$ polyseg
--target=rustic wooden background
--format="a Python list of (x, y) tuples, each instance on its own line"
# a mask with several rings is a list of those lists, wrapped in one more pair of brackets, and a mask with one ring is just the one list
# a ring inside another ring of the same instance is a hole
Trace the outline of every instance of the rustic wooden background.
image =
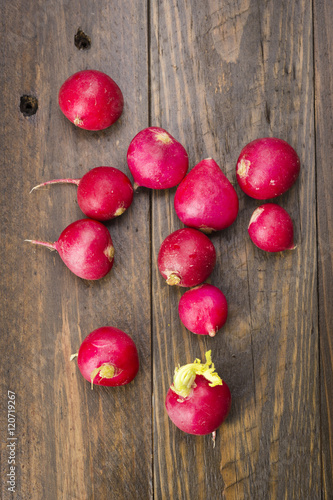
[[(1, 296), (1, 498), (56, 500), (241, 499), (333, 499), (333, 310), (332, 306), (333, 182), (333, 82), (331, 77), (333, 62), (333, 4), (328, 0), (207, 0), (113, 0), (67, 0), (1, 1)], [(211, 237), (218, 254), (217, 265), (209, 281), (224, 290), (231, 311), (223, 332), (211, 340), (187, 332), (180, 324), (176, 308), (183, 289), (167, 287), (157, 271), (156, 260), (161, 241), (172, 231), (182, 227), (173, 210), (174, 189), (154, 192), (141, 188), (128, 212), (107, 224), (116, 248), (115, 265), (109, 276), (99, 282), (87, 282), (72, 275), (56, 254), (23, 242), (27, 237), (55, 241), (64, 227), (82, 216), (77, 204), (75, 186), (55, 186), (29, 194), (32, 185), (57, 177), (80, 177), (95, 165), (113, 165), (129, 175), (125, 157), (129, 142), (139, 130), (150, 125), (162, 126), (183, 143), (189, 154), (191, 168), (204, 157), (213, 157), (234, 184), (237, 155), (247, 142), (261, 136), (275, 136), (287, 140), (301, 156), (301, 175), (292, 189), (277, 200), (294, 219), (297, 250), (271, 255), (256, 249), (247, 236), (247, 225), (253, 209), (261, 203), (249, 198), (235, 184), (240, 200), (239, 217), (233, 226)], [(217, 369), (230, 387), (233, 398), (232, 412), (217, 434), (216, 447), (212, 447), (211, 438), (185, 435), (168, 420), (163, 404), (176, 364), (189, 362), (211, 348)], [(142, 367), (134, 383), (117, 389), (97, 387), (92, 391), (70, 358), (89, 331), (109, 323), (130, 333), (138, 347)], [(76, 129), (61, 113), (57, 103), (58, 90), (68, 75), (86, 68), (100, 69), (114, 78), (124, 92), (125, 106), (121, 119), (109, 129), (98, 133)], [(7, 492), (7, 390), (16, 392), (16, 494)], [(38, 98), (38, 112), (28, 118), (20, 112), (20, 97), (27, 94)], [(78, 50), (73, 41), (79, 26), (91, 38), (90, 50)]]

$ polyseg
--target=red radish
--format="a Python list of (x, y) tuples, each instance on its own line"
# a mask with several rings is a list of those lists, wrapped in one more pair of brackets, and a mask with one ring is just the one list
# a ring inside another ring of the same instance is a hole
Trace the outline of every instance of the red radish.
[(131, 182), (125, 174), (116, 168), (110, 167), (102, 166), (94, 168), (86, 173), (81, 179), (58, 179), (45, 182), (34, 187), (31, 191), (50, 184), (65, 183), (70, 183), (78, 186), (77, 198), (79, 206), (84, 214), (93, 219), (101, 221), (112, 219), (122, 214), (131, 205), (133, 198), (133, 188)]
[(254, 244), (263, 250), (270, 252), (278, 252), (289, 249), (294, 249), (295, 247), (293, 237), (293, 225), (292, 220), (286, 210), (276, 204), (268, 203), (257, 208), (252, 215), (248, 228), (249, 235)]
[(287, 191), (294, 183), (298, 177), (300, 169), (300, 161), (298, 156), (294, 149), (285, 141), (277, 138), (262, 138), (253, 141), (246, 145), (241, 152), (237, 162), (237, 166), (236, 170), (238, 182), (241, 188), (245, 193), (253, 198), (263, 200), (276, 197)]
[(196, 286), (206, 280), (213, 270), (216, 262), (216, 252), (213, 244), (206, 235), (195, 229), (188, 228), (184, 228), (176, 231), (167, 236), (161, 245), (158, 256), (158, 267), (161, 274), (166, 280), (167, 284), (188, 287)]
[(81, 278), (89, 280), (96, 280), (105, 276), (112, 269), (114, 258), (114, 249), (109, 231), (103, 224), (97, 221), (89, 219), (84, 219), (73, 222), (65, 228), (55, 243), (51, 243), (37, 240), (24, 240), (35, 244), (45, 246), (52, 250), (57, 250), (61, 258), (67, 267), (75, 274)]
[(96, 329), (87, 336), (82, 343), (77, 354), (72, 355), (71, 360), (78, 355), (78, 366), (83, 377), (91, 383), (91, 387), (93, 390), (93, 384), (108, 386), (119, 386), (127, 384), (135, 378), (139, 368), (139, 362), (137, 348), (130, 336), (118, 328), (106, 326)]
[(172, 421), (178, 428), (187, 433), (198, 435), (204, 435), (212, 433), (220, 426), (227, 416), (231, 406), (231, 394), (228, 386), (215, 371), (215, 367), (211, 360), (211, 350), (206, 353), (206, 363), (202, 364), (198, 358), (192, 363), (176, 368), (174, 376), (173, 383), (168, 391), (166, 398), (166, 409), (169, 416)]
[(207, 335), (214, 337), (216, 333), (225, 323), (227, 319), (228, 310), (227, 301), (224, 295), (220, 289), (210, 284), (203, 284), (189, 290), (181, 297), (178, 308), (180, 318), (185, 327), (193, 333), (201, 335)]
[(174, 207), (179, 218), (184, 224), (201, 230), (206, 233), (224, 229), (231, 225), (235, 220), (238, 213), (239, 203), (237, 193), (216, 162), (213, 159), (209, 158), (198, 163), (181, 182), (177, 189), (174, 200)]
[(139, 132), (130, 143), (127, 154), (127, 162), (135, 182), (135, 187), (142, 186), (154, 189), (162, 189), (174, 187), (184, 178), (188, 168), (188, 156), (184, 147), (165, 130), (158, 127), (149, 127)]
[(124, 102), (122, 92), (116, 83), (107, 75), (101, 71), (93, 70), (84, 70), (76, 73), (69, 77), (63, 84), (60, 89), (58, 98), (60, 107), (65, 116), (73, 123), (80, 128), (96, 131), (104, 129), (108, 127), (118, 120), (122, 112)]

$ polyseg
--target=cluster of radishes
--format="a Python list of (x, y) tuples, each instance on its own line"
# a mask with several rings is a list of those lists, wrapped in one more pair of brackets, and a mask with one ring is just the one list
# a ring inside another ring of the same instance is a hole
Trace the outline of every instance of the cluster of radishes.
[[(183, 146), (163, 128), (149, 127), (138, 133), (130, 143), (126, 160), (134, 180), (134, 188), (141, 186), (153, 189), (165, 189), (177, 186), (174, 201), (175, 210), (180, 220), (188, 227), (177, 230), (165, 238), (158, 253), (158, 268), (167, 284), (191, 288), (183, 294), (179, 304), (179, 317), (187, 329), (196, 334), (214, 337), (226, 322), (228, 311), (227, 301), (220, 288), (204, 282), (213, 271), (216, 260), (216, 251), (207, 234), (227, 228), (234, 222), (238, 214), (239, 204), (237, 193), (216, 162), (210, 158), (202, 160), (188, 173), (188, 155)], [(109, 231), (101, 222), (119, 216), (131, 205), (133, 198), (133, 187), (127, 176), (116, 168), (103, 166), (92, 169), (80, 179), (59, 179), (45, 182), (32, 189), (56, 183), (72, 183), (78, 186), (77, 197), (80, 208), (88, 218), (73, 222), (61, 234), (55, 244), (32, 239), (28, 241), (56, 250), (69, 269), (81, 278), (92, 280), (103, 278), (113, 267), (114, 249)], [(174, 379), (166, 398), (166, 409), (172, 421), (185, 432), (202, 435), (214, 432), (227, 416), (231, 403), (230, 390), (216, 372), (208, 350), (205, 364), (198, 359), (175, 370)], [(279, 139), (265, 138), (251, 142), (242, 150), (237, 163), (237, 180), (243, 192), (257, 199), (266, 199), (278, 196), (291, 187), (299, 173), (300, 164), (297, 154), (286, 142)], [(123, 107), (123, 96), (117, 84), (105, 74), (95, 70), (85, 70), (72, 75), (62, 86), (59, 93), (59, 105), (66, 117), (78, 127), (90, 130), (101, 130), (108, 127), (120, 117)], [(90, 333), (82, 343), (77, 354), (79, 368), (83, 376), (93, 384), (115, 386), (127, 384), (133, 380), (139, 369), (138, 353), (133, 340), (125, 333), (115, 327), (102, 327)], [(268, 203), (256, 209), (250, 220), (249, 233), (252, 240), (259, 248), (272, 252), (294, 248), (292, 222), (287, 212), (276, 204)]]

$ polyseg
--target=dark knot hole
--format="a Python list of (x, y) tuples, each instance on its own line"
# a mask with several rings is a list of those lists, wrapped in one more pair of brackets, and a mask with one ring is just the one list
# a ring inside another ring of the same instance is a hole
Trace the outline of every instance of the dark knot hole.
[(37, 112), (38, 108), (38, 101), (36, 97), (27, 95), (23, 95), (20, 99), (20, 110), (21, 112), (25, 117), (34, 115)]
[(83, 32), (81, 28), (79, 28), (74, 38), (74, 42), (76, 47), (80, 50), (88, 50), (91, 46), (91, 41), (90, 37)]

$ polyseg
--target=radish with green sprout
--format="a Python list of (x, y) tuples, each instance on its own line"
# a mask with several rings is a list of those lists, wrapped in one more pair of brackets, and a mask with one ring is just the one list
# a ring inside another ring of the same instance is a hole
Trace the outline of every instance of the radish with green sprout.
[(174, 375), (173, 383), (168, 391), (165, 404), (168, 415), (174, 424), (183, 431), (190, 434), (200, 435), (204, 435), (212, 433), (219, 427), (226, 418), (229, 412), (231, 405), (231, 394), (228, 386), (215, 371), (215, 367), (211, 360), (211, 350), (206, 353), (206, 363), (202, 363), (198, 358), (192, 363), (176, 368)]

